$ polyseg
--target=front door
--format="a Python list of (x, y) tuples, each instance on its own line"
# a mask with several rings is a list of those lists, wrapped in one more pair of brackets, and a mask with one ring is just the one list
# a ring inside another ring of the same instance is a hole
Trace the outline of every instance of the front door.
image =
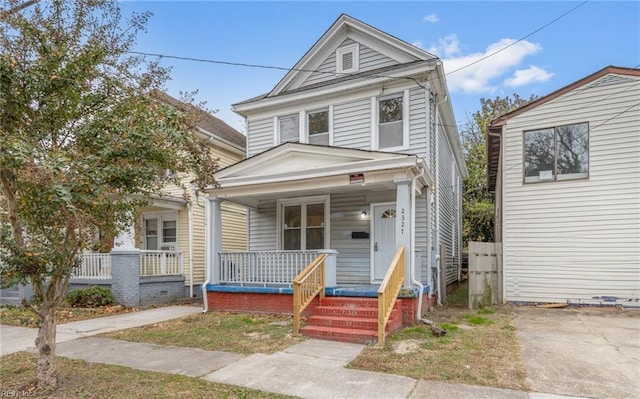
[(387, 203), (383, 204), (376, 204), (372, 205), (372, 231), (371, 248), (373, 261), (372, 270), (372, 283), (378, 283), (383, 280), (395, 254), (395, 238), (396, 210), (395, 203)]

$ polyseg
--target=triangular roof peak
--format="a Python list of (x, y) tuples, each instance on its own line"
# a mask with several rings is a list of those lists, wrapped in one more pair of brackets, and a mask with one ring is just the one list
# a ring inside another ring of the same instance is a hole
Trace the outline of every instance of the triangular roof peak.
[(271, 97), (292, 89), (297, 89), (306, 79), (309, 75), (315, 71), (322, 61), (348, 38), (359, 42), (364, 41), (366, 45), (396, 60), (399, 64), (422, 60), (438, 59), (436, 56), (376, 28), (346, 14), (341, 14), (338, 18), (268, 94), (266, 97)]
[(610, 65), (596, 72), (542, 97), (506, 114), (502, 115), (490, 122), (487, 128), (498, 128), (504, 125), (508, 119), (512, 118), (525, 112), (548, 102), (577, 88), (597, 80), (609, 74), (625, 76), (640, 77), (640, 69), (634, 67), (632, 68), (616, 66)]

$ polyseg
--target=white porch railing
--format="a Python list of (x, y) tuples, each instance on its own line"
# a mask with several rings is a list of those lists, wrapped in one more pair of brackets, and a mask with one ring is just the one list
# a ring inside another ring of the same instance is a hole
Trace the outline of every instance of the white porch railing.
[(175, 251), (145, 250), (140, 250), (140, 276), (152, 276), (175, 275), (182, 275), (184, 270), (183, 257), (183, 253)]
[(290, 287), (294, 278), (309, 264), (317, 257), (318, 251), (261, 251), (239, 252), (220, 252), (220, 283), (246, 285), (259, 285), (263, 286), (274, 285), (285, 285)]
[(78, 255), (81, 261), (79, 266), (72, 271), (71, 278), (90, 279), (111, 279), (111, 257), (109, 253), (82, 253)]

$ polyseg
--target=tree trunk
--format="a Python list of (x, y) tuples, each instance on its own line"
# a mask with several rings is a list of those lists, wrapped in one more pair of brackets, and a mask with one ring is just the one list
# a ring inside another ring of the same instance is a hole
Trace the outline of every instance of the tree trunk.
[(57, 382), (55, 355), (56, 335), (56, 323), (55, 306), (47, 306), (43, 304), (41, 311), (44, 316), (35, 342), (38, 349), (39, 357), (37, 368), (37, 384), (38, 388), (43, 388), (47, 390), (53, 390), (57, 388), (58, 380)]

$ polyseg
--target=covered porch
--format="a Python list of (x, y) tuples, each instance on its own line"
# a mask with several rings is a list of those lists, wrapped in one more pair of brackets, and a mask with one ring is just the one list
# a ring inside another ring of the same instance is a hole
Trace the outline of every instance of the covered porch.
[[(220, 171), (215, 175), (220, 187), (208, 189), (207, 214), (207, 280), (213, 290), (217, 286), (256, 287), (287, 290), (294, 279), (318, 254), (329, 254), (325, 279), (328, 288), (373, 287), (381, 282), (397, 249), (402, 246), (406, 249), (404, 269), (404, 288), (411, 289), (415, 281), (428, 284), (428, 200), (434, 181), (422, 159), (413, 155), (359, 150), (294, 143), (286, 143)], [(249, 207), (248, 252), (225, 252), (221, 250), (221, 233), (225, 227), (221, 224), (220, 205), (224, 200)], [(416, 227), (419, 237), (416, 241)]]

